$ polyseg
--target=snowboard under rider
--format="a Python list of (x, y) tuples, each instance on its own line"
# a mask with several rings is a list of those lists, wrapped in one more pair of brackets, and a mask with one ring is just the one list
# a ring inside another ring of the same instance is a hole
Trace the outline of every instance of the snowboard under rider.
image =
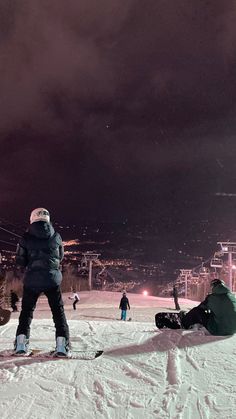
[(129, 301), (126, 295), (126, 292), (123, 292), (123, 295), (120, 301), (119, 309), (121, 309), (121, 320), (126, 320), (127, 309), (131, 310), (130, 309), (130, 306)]
[(30, 216), (30, 224), (28, 229), (24, 234), (17, 246), (16, 257), (16, 263), (20, 266), (25, 268), (23, 293), (22, 304), (18, 327), (16, 332), (15, 347), (15, 353), (19, 354), (27, 352), (30, 334), (30, 327), (33, 317), (33, 313), (39, 296), (44, 293), (48, 300), (56, 330), (56, 353), (61, 355), (67, 356), (69, 349), (69, 330), (65, 315), (60, 286), (62, 279), (62, 274), (60, 268), (60, 264), (63, 258), (64, 252), (61, 236), (54, 229), (50, 221), (50, 216), (48, 211), (44, 208), (38, 208), (33, 210)]

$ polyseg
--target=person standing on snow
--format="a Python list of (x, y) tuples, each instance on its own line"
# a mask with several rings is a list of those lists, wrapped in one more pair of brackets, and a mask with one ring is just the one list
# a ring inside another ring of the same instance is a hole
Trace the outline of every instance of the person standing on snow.
[(69, 299), (73, 300), (73, 309), (76, 310), (76, 305), (80, 300), (79, 294), (76, 292), (77, 291), (73, 289), (73, 293), (72, 297), (69, 297)]
[(173, 290), (172, 294), (174, 299), (175, 306), (175, 310), (180, 310), (179, 302), (178, 301), (178, 290), (176, 285), (173, 286)]
[(54, 229), (50, 221), (50, 216), (48, 211), (43, 208), (38, 208), (32, 211), (30, 218), (30, 225), (17, 246), (16, 257), (16, 263), (25, 269), (22, 305), (15, 341), (15, 353), (18, 354), (27, 352), (30, 334), (30, 326), (37, 301), (41, 293), (45, 294), (48, 300), (56, 330), (56, 354), (67, 356), (69, 349), (69, 330), (65, 315), (60, 286), (62, 279), (62, 275), (60, 269), (60, 263), (63, 258), (64, 252), (61, 236)]
[(12, 290), (10, 292), (10, 304), (13, 312), (17, 312), (18, 311), (16, 303), (19, 302), (19, 299), (16, 293)]
[(131, 310), (130, 309), (130, 306), (129, 301), (126, 295), (126, 292), (123, 292), (123, 295), (120, 301), (119, 309), (121, 309), (121, 320), (126, 320), (127, 309)]

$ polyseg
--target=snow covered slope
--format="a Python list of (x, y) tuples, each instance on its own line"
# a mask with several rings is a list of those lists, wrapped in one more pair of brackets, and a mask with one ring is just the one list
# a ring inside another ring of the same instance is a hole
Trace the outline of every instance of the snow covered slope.
[[(201, 331), (176, 331), (172, 330), (158, 331), (154, 324), (154, 314), (159, 311), (168, 311), (173, 305), (172, 299), (162, 299), (130, 294), (132, 322), (121, 322), (116, 320), (119, 316), (118, 306), (120, 298), (119, 293), (93, 292), (80, 294), (81, 302), (74, 313), (70, 301), (65, 297), (67, 315), (74, 349), (105, 349), (104, 356), (92, 361), (54, 360), (40, 361), (36, 359), (26, 358), (20, 361), (0, 359), (0, 418), (5, 419), (33, 419), (82, 418), (147, 419), (151, 418), (192, 419), (228, 419), (236, 418), (236, 337), (219, 337), (207, 336)], [(54, 329), (45, 300), (41, 299), (32, 324), (31, 347), (46, 349), (54, 348)], [(0, 350), (11, 348), (17, 324), (17, 312), (7, 325), (0, 328)], [(182, 308), (191, 307), (197, 303), (180, 300)]]

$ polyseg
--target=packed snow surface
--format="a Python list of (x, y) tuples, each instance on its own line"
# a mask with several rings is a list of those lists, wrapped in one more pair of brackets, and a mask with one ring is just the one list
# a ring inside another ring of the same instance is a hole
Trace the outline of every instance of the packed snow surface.
[[(80, 293), (81, 300), (75, 312), (72, 308), (72, 302), (64, 294), (65, 308), (69, 324), (73, 348), (79, 350), (104, 349), (104, 355), (94, 360), (74, 360), (48, 359), (42, 360), (30, 358), (10, 359), (0, 358), (0, 419), (55, 419), (59, 418), (138, 419), (168, 418), (173, 419), (231, 419), (236, 417), (236, 337), (217, 337), (206, 335), (204, 330), (191, 331), (169, 330), (157, 331), (154, 322), (154, 314), (160, 311), (175, 311), (172, 299), (129, 294), (131, 309), (127, 316), (133, 321), (119, 322), (120, 313), (118, 309), (121, 293), (92, 291)], [(31, 329), (31, 348), (54, 349), (54, 328), (45, 298), (43, 296), (38, 303)], [(13, 313), (12, 318), (8, 324), (0, 328), (0, 351), (12, 347), (17, 323), (18, 313)], [(186, 309), (193, 307), (197, 302), (180, 299), (181, 308)]]

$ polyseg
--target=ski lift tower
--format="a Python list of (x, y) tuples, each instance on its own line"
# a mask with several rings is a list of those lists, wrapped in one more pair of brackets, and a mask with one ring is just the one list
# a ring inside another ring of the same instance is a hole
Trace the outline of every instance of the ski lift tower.
[(221, 250), (223, 254), (228, 254), (228, 258), (229, 276), (229, 287), (232, 292), (232, 255), (235, 254), (236, 254), (236, 242), (216, 242), (221, 246)]
[(187, 300), (187, 287), (188, 281), (187, 283), (188, 277), (190, 277), (192, 273), (192, 270), (188, 269), (180, 269), (180, 273), (182, 277), (183, 275), (185, 282), (185, 297)]
[(88, 252), (83, 253), (83, 257), (86, 262), (88, 262), (89, 266), (89, 272), (88, 283), (89, 289), (91, 292), (92, 288), (92, 268), (93, 262), (98, 261), (98, 256), (99, 258), (100, 254), (88, 251)]

